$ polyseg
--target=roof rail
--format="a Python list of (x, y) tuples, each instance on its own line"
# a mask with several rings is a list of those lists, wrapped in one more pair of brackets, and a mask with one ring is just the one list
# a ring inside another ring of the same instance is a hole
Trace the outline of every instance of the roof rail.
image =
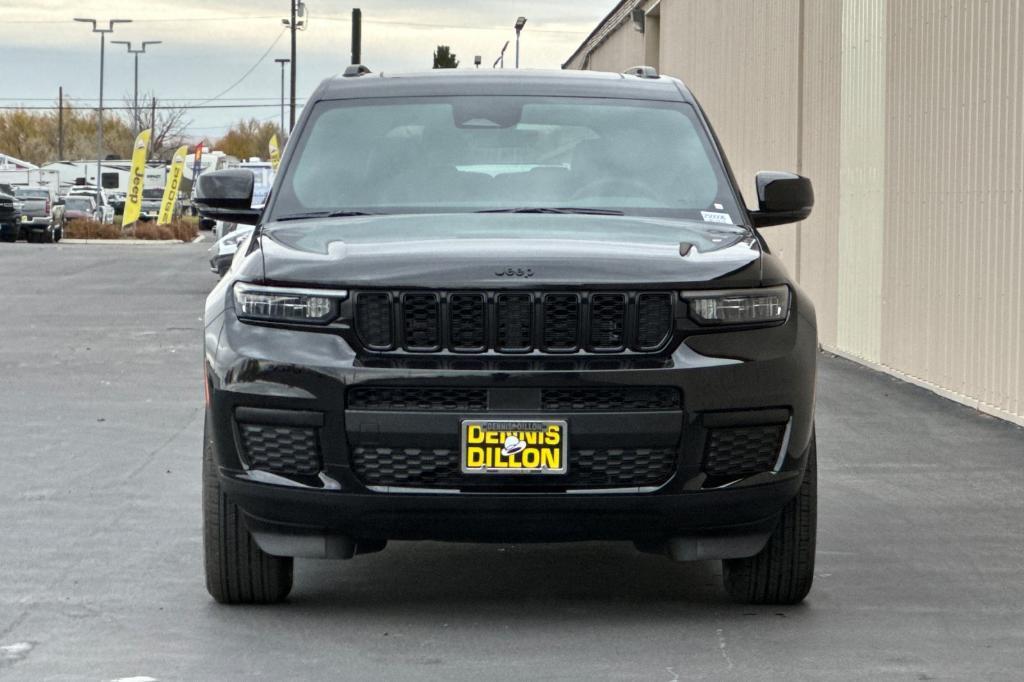
[(624, 75), (630, 75), (648, 79), (658, 79), (659, 75), (657, 69), (654, 67), (646, 65), (641, 65), (630, 68), (623, 72)]
[(372, 73), (370, 69), (364, 65), (360, 64), (353, 64), (346, 68), (343, 74), (344, 77), (358, 77)]

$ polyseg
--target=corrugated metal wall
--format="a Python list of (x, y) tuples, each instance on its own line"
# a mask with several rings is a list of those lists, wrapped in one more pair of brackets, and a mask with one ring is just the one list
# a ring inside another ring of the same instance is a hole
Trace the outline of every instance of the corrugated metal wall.
[(642, 0), (622, 2), (599, 41), (584, 48), (568, 67), (582, 68), (583, 55), (590, 54), (590, 68), (618, 71), (642, 62), (652, 47), (624, 18), (634, 6), (660, 12), (659, 60), (661, 72), (682, 77), (700, 99), (718, 131), (749, 203), (754, 172), (764, 169), (794, 169), (814, 179), (817, 201), (813, 217), (801, 225), (765, 230), (769, 242), (816, 301), (822, 345), (1006, 419), (1024, 424), (1024, 49), (1024, 2), (1013, 0)]

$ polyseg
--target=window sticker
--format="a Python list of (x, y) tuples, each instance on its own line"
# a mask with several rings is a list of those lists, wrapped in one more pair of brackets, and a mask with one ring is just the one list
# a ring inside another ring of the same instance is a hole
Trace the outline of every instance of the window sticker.
[(705, 211), (701, 211), (701, 214), (705, 222), (728, 224), (734, 224), (729, 214), (727, 213)]

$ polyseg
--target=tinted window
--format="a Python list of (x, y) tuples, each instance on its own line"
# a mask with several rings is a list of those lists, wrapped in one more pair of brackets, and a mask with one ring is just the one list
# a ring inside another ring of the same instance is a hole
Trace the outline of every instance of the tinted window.
[(739, 221), (731, 189), (692, 108), (684, 104), (628, 100), (508, 97), (452, 97), (443, 99), (389, 99), (318, 103), (298, 143), (280, 186), (272, 217), (315, 211), (356, 210), (388, 212), (465, 211), (523, 207), (572, 207), (620, 210), (628, 214), (675, 215), (700, 219), (702, 210), (729, 213), (732, 222)]

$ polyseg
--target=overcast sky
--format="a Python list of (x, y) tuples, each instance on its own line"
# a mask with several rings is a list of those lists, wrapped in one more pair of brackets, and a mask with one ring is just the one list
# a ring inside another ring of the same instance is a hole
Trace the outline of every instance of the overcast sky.
[[(50, 106), (62, 85), (66, 94), (93, 106), (98, 95), (99, 37), (84, 24), (72, 23), (72, 17), (131, 18), (135, 23), (118, 26), (110, 40), (163, 40), (140, 59), (140, 91), (155, 90), (158, 99), (199, 101), (220, 94), (250, 69), (269, 48), (270, 52), (247, 78), (216, 102), (222, 104), (259, 101), (269, 106), (249, 109), (195, 110), (190, 113), (193, 134), (215, 138), (240, 117), (274, 118), (279, 117), (280, 67), (272, 60), (289, 55), (289, 39), (280, 22), (288, 13), (289, 0), (134, 0), (0, 0), (0, 105)], [(521, 14), (529, 18), (522, 37), (521, 65), (530, 68), (559, 68), (602, 17), (615, 5), (615, 0), (527, 0), (516, 2), (493, 0), (356, 0), (364, 15), (362, 61), (376, 71), (429, 70), (435, 45), (449, 44), (464, 68), (472, 68), (474, 54), (482, 55), (485, 68), (490, 68), (506, 39), (511, 41), (505, 67), (514, 64), (514, 19)], [(300, 101), (324, 78), (344, 70), (350, 55), (350, 12), (355, 3), (336, 0), (308, 0), (309, 29), (300, 33), (297, 88)], [(133, 62), (122, 45), (107, 45), (105, 100), (120, 99), (131, 93)]]

